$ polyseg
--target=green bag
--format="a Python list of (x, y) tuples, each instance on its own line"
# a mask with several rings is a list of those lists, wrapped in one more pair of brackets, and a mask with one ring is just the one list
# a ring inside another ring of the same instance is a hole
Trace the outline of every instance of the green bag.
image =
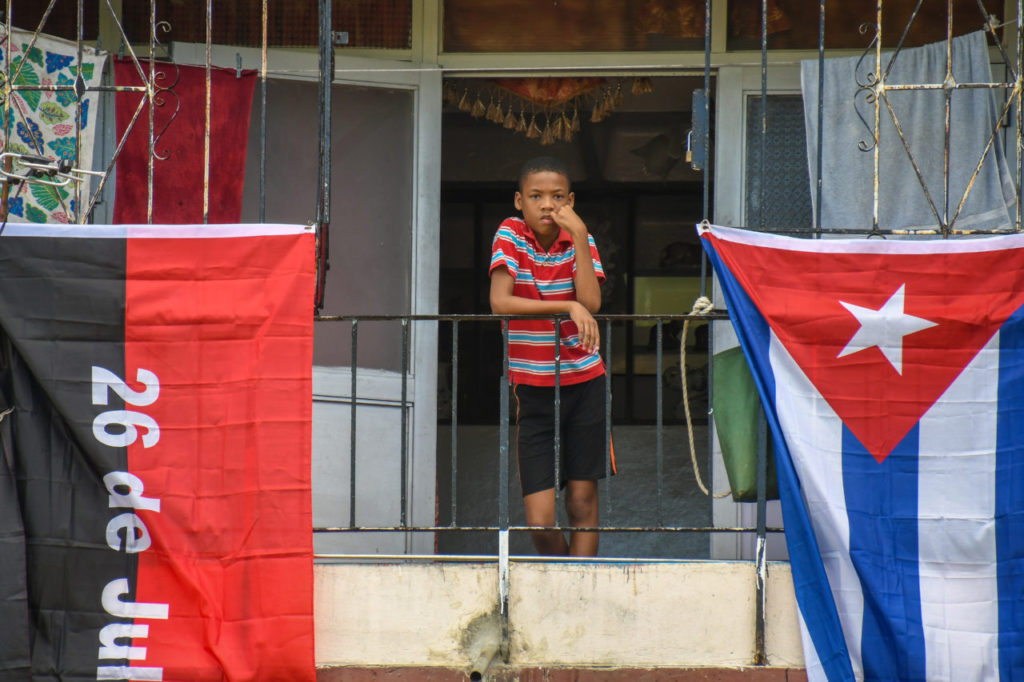
[[(739, 346), (714, 354), (713, 359), (713, 397), (712, 402), (715, 424), (733, 499), (742, 502), (753, 502), (757, 500), (757, 443), (760, 403), (753, 377)], [(767, 478), (766, 493), (767, 499), (779, 499), (772, 438), (768, 432), (767, 455)]]

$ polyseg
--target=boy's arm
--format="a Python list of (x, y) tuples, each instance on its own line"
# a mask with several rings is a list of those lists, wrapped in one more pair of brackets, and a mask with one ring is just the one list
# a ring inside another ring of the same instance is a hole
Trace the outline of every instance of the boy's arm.
[(578, 328), (581, 345), (588, 351), (596, 351), (599, 347), (599, 333), (596, 321), (586, 307), (578, 301), (568, 300), (542, 300), (530, 299), (513, 295), (514, 278), (506, 267), (497, 267), (491, 272), (490, 301), (493, 314), (525, 315), (534, 314), (556, 314), (567, 313)]
[(599, 312), (601, 305), (601, 293), (591, 253), (587, 229), (581, 218), (577, 215), (571, 205), (565, 204), (553, 213), (552, 217), (559, 226), (567, 231), (573, 240), (576, 269), (574, 279), (577, 300), (592, 314)]

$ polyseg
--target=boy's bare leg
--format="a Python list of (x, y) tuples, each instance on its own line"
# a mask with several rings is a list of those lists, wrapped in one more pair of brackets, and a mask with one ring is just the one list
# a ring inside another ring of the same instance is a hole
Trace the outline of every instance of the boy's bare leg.
[[(555, 492), (553, 488), (544, 490), (529, 494), (524, 496), (524, 501), (527, 525), (534, 526), (552, 526), (556, 525), (555, 510)], [(561, 531), (550, 530), (548, 531), (531, 531), (531, 537), (536, 549), (541, 555), (556, 556), (563, 556), (569, 554), (569, 547)]]
[[(570, 525), (577, 527), (597, 527), (599, 523), (599, 513), (597, 481), (591, 480), (569, 480), (567, 488), (565, 501)], [(573, 556), (597, 556), (599, 541), (599, 534), (595, 532), (574, 531), (570, 537), (569, 554)]]

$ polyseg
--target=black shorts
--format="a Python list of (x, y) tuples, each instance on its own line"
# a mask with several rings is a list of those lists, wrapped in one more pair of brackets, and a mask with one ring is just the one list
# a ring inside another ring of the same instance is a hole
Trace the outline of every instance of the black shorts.
[[(559, 469), (560, 487), (564, 488), (568, 480), (597, 480), (616, 473), (614, 451), (610, 448), (610, 461), (606, 461), (605, 377), (602, 375), (586, 382), (560, 387), (560, 407), (561, 456)], [(514, 387), (518, 431), (517, 454), (521, 487), (524, 496), (554, 487), (555, 474), (554, 467), (554, 387), (541, 387), (519, 384)]]

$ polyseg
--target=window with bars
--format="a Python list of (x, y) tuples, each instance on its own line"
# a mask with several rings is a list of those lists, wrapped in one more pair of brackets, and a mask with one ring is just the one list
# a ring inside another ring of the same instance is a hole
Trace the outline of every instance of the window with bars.
[[(768, 95), (766, 104), (767, 128), (770, 132), (765, 138), (763, 152), (761, 141), (762, 117), (761, 96), (755, 95), (747, 98), (744, 160), (746, 181), (745, 200), (746, 225), (753, 228), (774, 229), (812, 228), (812, 209), (808, 174), (803, 102), (801, 95)], [(764, 154), (764, 174), (760, 171)]]
[[(348, 33), (346, 48), (411, 49), (412, 0), (332, 0), (332, 31)], [(318, 44), (319, 0), (267, 0), (267, 41), (269, 46), (314, 46)], [(212, 3), (211, 31), (213, 43), (242, 46), (258, 46), (262, 44), (262, 24), (263, 0), (241, 0), (228, 3), (220, 2)], [(157, 0), (156, 9), (157, 20), (168, 22), (169, 32), (157, 34), (160, 41), (201, 42), (206, 40), (207, 6), (205, 2), (180, 3), (169, 0)], [(149, 2), (125, 3), (124, 22), (127, 35), (134, 42), (148, 42), (150, 33)]]

